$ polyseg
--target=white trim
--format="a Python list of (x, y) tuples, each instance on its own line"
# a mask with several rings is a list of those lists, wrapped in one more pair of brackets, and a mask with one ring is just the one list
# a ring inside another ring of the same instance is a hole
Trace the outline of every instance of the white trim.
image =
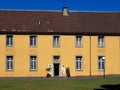
[[(83, 36), (81, 35), (76, 35), (75, 38), (75, 47), (83, 47)], [(77, 39), (77, 37), (78, 37), (78, 38)]]
[(100, 48), (104, 48), (105, 46), (105, 36), (98, 36), (98, 47)]
[[(38, 63), (37, 56), (35, 55), (30, 55), (30, 62), (29, 60), (30, 66), (30, 71), (36, 71), (38, 68)], [(33, 66), (31, 70), (31, 61), (32, 61)], [(34, 62), (36, 62), (36, 69), (33, 67), (35, 67)], [(31, 58), (32, 57), (37, 57), (35, 58), (31, 60)]]
[[(75, 56), (75, 70), (79, 70), (80, 71), (80, 70), (82, 71), (83, 70), (83, 56), (80, 55), (77, 55)], [(80, 57), (81, 59), (80, 60), (77, 60), (77, 57)], [(78, 63), (78, 67), (77, 66), (76, 63)], [(80, 65), (80, 64), (82, 64)], [(81, 66), (81, 67), (80, 67)]]
[[(14, 70), (14, 56), (12, 55), (7, 55), (6, 58), (6, 70), (9, 71)], [(13, 65), (13, 67), (11, 67), (11, 66), (11, 61)], [(7, 67), (7, 61), (9, 65), (8, 66), (10, 67)], [(13, 57), (11, 59), (7, 58), (9, 57)], [(9, 59), (9, 60), (8, 61), (8, 59)]]
[[(30, 47), (37, 47), (38, 46), (38, 36), (37, 35), (31, 35), (29, 36), (29, 45)], [(34, 38), (32, 39), (32, 42), (33, 44), (31, 45), (31, 37), (34, 37)], [(36, 43), (34, 43), (34, 40), (36, 39)], [(37, 37), (35, 38), (35, 37)]]
[[(10, 34), (8, 34), (6, 35), (6, 45), (7, 47), (13, 47), (14, 46), (14, 36)], [(7, 41), (7, 40), (9, 40)], [(7, 42), (8, 42), (8, 43)]]
[(59, 55), (53, 55), (53, 62), (56, 61), (54, 58), (56, 56), (60, 57), (58, 58), (60, 59), (56, 60), (60, 62), (61, 60), (61, 56)]
[[(104, 70), (106, 65), (105, 64), (105, 56), (98, 56), (98, 69), (99, 71), (103, 71)], [(104, 63), (104, 69), (102, 64), (102, 63)], [(100, 67), (99, 65), (100, 62)], [(99, 60), (99, 58), (100, 58), (100, 59)]]
[[(60, 47), (61, 45), (61, 36), (59, 35), (53, 35), (53, 41), (52, 40), (53, 44), (53, 47)], [(55, 38), (56, 37), (57, 37), (59, 38)], [(55, 42), (54, 40), (55, 39)]]

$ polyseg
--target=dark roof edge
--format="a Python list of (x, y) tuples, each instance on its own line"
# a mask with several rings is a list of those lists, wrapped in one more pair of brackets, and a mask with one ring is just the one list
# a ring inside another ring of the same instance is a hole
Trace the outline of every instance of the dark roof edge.
[(36, 34), (41, 35), (82, 35), (95, 36), (99, 35), (112, 36), (120, 36), (120, 33), (114, 33), (106, 32), (108, 33), (102, 32), (0, 32), (0, 36), (2, 34), (9, 34), (22, 35)]
[[(62, 12), (62, 10), (36, 10), (32, 9), (34, 10), (24, 9), (0, 9), (0, 11), (24, 11), (28, 12), (26, 11), (30, 12), (28, 11), (33, 12), (41, 12), (39, 11), (44, 12)], [(69, 12), (79, 12), (77, 13), (82, 12), (95, 13), (116, 13), (120, 12), (120, 11), (89, 11), (85, 10), (87, 11), (83, 10), (69, 10)]]

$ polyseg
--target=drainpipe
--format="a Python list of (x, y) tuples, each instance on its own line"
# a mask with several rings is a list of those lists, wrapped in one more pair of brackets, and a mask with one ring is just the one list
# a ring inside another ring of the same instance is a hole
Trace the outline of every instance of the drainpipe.
[(91, 32), (90, 34), (90, 73), (89, 71), (90, 75), (91, 76), (92, 76), (91, 73)]
[(105, 74), (106, 70), (105, 72), (106, 68), (105, 69), (106, 64), (105, 66), (106, 62), (105, 57), (101, 58), (104, 60), (104, 66), (103, 75), (104, 79), (106, 76)]

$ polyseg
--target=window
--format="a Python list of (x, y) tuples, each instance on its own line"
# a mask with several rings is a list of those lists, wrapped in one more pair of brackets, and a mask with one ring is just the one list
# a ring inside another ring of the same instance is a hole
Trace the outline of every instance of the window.
[(105, 37), (103, 36), (98, 36), (98, 47), (105, 47)]
[(59, 47), (60, 45), (60, 36), (56, 35), (54, 36), (53, 37), (53, 46), (55, 47)]
[(35, 35), (31, 35), (30, 38), (30, 46), (37, 46), (37, 36)]
[(13, 60), (13, 56), (6, 56), (6, 70), (13, 70), (14, 65)]
[(78, 35), (76, 37), (75, 43), (76, 41), (76, 47), (82, 47), (83, 45), (83, 40), (82, 36)]
[(53, 60), (56, 61), (60, 61), (60, 56), (53, 56)]
[(13, 46), (13, 35), (7, 35), (6, 38), (6, 46)]
[(30, 70), (37, 70), (37, 56), (30, 56)]
[(105, 68), (105, 57), (103, 56), (98, 56), (98, 69), (100, 70), (104, 70)]
[(76, 70), (83, 70), (83, 57), (81, 56), (76, 56)]
[(42, 23), (40, 21), (36, 21), (36, 24), (39, 25)]

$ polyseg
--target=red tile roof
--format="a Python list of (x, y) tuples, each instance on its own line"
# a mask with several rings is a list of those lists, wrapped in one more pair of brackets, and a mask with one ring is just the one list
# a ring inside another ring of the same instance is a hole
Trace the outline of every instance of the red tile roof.
[(7, 32), (16, 33), (67, 33), (82, 33), (86, 34), (95, 33), (100, 33), (102, 34), (107, 33), (114, 34), (112, 33), (120, 34), (120, 12), (69, 12), (69, 16), (64, 16), (63, 17), (62, 12), (54, 11), (14, 11), (0, 10), (0, 33), (9, 33)]

